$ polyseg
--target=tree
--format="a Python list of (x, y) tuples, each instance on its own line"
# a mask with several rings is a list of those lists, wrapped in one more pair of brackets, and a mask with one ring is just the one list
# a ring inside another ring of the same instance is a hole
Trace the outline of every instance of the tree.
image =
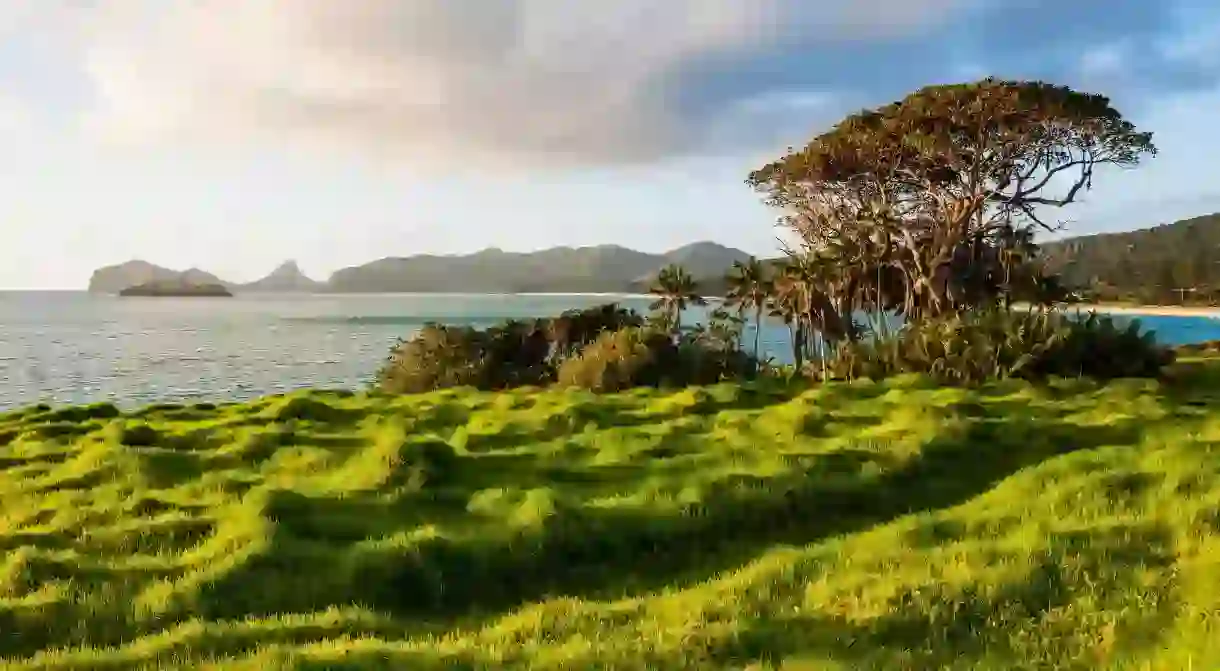
[(681, 329), (681, 314), (689, 305), (706, 306), (706, 300), (698, 293), (696, 284), (691, 275), (680, 265), (672, 264), (661, 270), (648, 292), (658, 296), (657, 300), (650, 306), (651, 310), (661, 312), (667, 326), (677, 332)]
[(726, 305), (736, 307), (739, 317), (748, 311), (753, 311), (756, 326), (754, 337), (754, 356), (757, 360), (759, 356), (763, 314), (772, 291), (772, 281), (765, 264), (752, 256), (746, 263), (735, 262), (727, 277)]
[(1139, 132), (1111, 106), (1108, 98), (1042, 82), (988, 80), (923, 88), (890, 105), (852, 115), (805, 146), (751, 173), (747, 182), (766, 196), (766, 203), (786, 211), (781, 223), (794, 231), (808, 249), (818, 251), (882, 234), (892, 243), (891, 255), (881, 264), (896, 271), (903, 289), (900, 309), (910, 318), (933, 316), (996, 300), (994, 283), (986, 267), (998, 264), (996, 236), (1029, 228), (1055, 230), (1060, 226), (1047, 222), (1044, 210), (1067, 206), (1090, 187), (1099, 166), (1131, 167), (1156, 151), (1149, 133)]
[(791, 253), (774, 282), (772, 299), (773, 313), (789, 325), (792, 334), (794, 361), (798, 370), (802, 368), (803, 362), (812, 356), (815, 342), (819, 348), (818, 356), (825, 368), (826, 345), (850, 337), (849, 321), (835, 305), (826, 288), (827, 283), (834, 281), (835, 270), (842, 268), (815, 254)]

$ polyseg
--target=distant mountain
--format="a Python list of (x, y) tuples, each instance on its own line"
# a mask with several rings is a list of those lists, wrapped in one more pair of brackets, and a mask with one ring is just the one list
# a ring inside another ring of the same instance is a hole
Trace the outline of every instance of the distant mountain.
[(725, 275), (735, 262), (744, 262), (750, 259), (750, 255), (742, 251), (711, 242), (697, 242), (666, 252), (657, 266), (645, 275), (637, 278), (632, 283), (632, 291), (643, 293), (651, 286), (660, 269), (667, 265), (673, 264), (680, 265), (690, 273), (700, 285), (701, 290), (711, 293), (719, 293)]
[(317, 282), (305, 276), (295, 262), (285, 262), (265, 278), (244, 285), (226, 282), (196, 269), (184, 274), (137, 260), (95, 271), (88, 287), (91, 292), (117, 293), (128, 287), (155, 281), (188, 281), (194, 284), (220, 284), (235, 292), (447, 293), (644, 292), (663, 266), (679, 263), (697, 279), (722, 277), (734, 262), (750, 258), (745, 252), (710, 242), (697, 242), (659, 255), (612, 245), (577, 248), (557, 247), (529, 253), (509, 252), (493, 248), (466, 255), (424, 255), (385, 258), (334, 272), (327, 282)]
[(182, 272), (166, 268), (141, 260), (134, 260), (121, 264), (104, 267), (95, 271), (92, 275), (88, 287), (89, 292), (118, 294), (125, 289), (139, 285), (166, 283), (179, 283), (191, 285), (226, 285), (220, 279), (210, 273), (194, 268)]
[(358, 293), (385, 292), (458, 292), (481, 293), (578, 292), (642, 292), (660, 269), (671, 263), (682, 263), (695, 277), (723, 275), (734, 261), (749, 258), (746, 252), (703, 241), (661, 254), (651, 254), (613, 245), (576, 248), (560, 247), (528, 253), (518, 253), (489, 249), (468, 255), (454, 256), (425, 255), (384, 259), (335, 272), (327, 284), (330, 291)]
[(311, 279), (302, 272), (295, 261), (286, 261), (264, 278), (245, 284), (237, 285), (233, 288), (239, 291), (262, 293), (313, 293), (325, 290), (325, 284)]

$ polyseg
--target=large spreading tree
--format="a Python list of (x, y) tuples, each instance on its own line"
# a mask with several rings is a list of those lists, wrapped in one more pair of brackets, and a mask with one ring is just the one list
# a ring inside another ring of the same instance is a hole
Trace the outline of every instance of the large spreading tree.
[(837, 254), (846, 276), (841, 283), (849, 302), (899, 310), (911, 318), (930, 317), (1012, 297), (1015, 286), (1032, 290), (1047, 285), (1035, 276), (1020, 278), (1013, 260), (1028, 257), (1030, 231), (1059, 229), (1048, 213), (1077, 201), (1102, 166), (1132, 167), (1156, 152), (1150, 133), (1140, 132), (1113, 107), (1107, 97), (1037, 81), (1003, 81), (989, 78), (975, 83), (925, 87), (892, 104), (851, 115), (813, 141), (752, 173), (747, 181), (766, 196), (766, 202), (786, 212), (781, 222), (795, 232), (804, 253)]

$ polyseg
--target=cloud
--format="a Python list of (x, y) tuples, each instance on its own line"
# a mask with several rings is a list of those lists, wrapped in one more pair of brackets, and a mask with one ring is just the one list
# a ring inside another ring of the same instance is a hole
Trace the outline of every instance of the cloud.
[[(889, 39), (937, 23), (969, 0), (844, 0), (813, 3), (803, 0), (626, 0), (583, 4), (566, 0), (397, 0), (254, 2), (247, 0), (131, 1), (98, 4), (89, 21), (85, 62), (97, 97), (87, 126), (113, 140), (141, 142), (170, 138), (204, 143), (261, 140), (330, 144), (423, 163), (594, 164), (644, 162), (705, 150), (717, 142), (745, 140), (724, 130), (724, 117), (691, 117), (682, 110), (683, 77), (789, 44)], [(753, 91), (741, 98), (716, 101), (735, 119), (752, 113), (749, 100), (769, 91)], [(821, 100), (834, 91), (781, 91), (789, 99)]]

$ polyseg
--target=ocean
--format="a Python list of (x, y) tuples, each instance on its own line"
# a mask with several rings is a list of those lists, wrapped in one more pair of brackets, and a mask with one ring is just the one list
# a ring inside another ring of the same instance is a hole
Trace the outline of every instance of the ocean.
[[(0, 292), (0, 411), (42, 402), (55, 405), (107, 401), (128, 407), (155, 402), (238, 400), (305, 387), (358, 388), (366, 386), (398, 337), (408, 336), (428, 321), (486, 326), (511, 317), (550, 316), (567, 309), (614, 301), (644, 313), (651, 300), (636, 296), (566, 295), (244, 295), (229, 299), (124, 299), (73, 292)], [(1175, 344), (1220, 339), (1220, 318), (1198, 317), (1139, 316), (1142, 325), (1155, 331), (1161, 341)], [(761, 336), (762, 350), (781, 362), (790, 359), (787, 329), (781, 324), (765, 322)], [(698, 310), (686, 319), (699, 319)]]

